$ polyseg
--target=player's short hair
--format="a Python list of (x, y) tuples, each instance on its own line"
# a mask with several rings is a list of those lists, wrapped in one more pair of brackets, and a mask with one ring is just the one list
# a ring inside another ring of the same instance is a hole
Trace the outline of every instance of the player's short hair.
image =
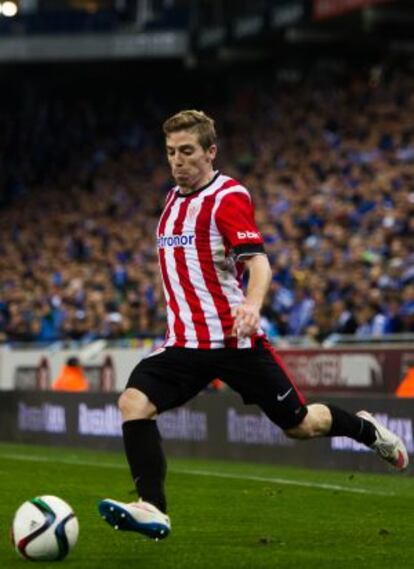
[(168, 136), (169, 134), (183, 130), (189, 130), (194, 132), (197, 134), (200, 145), (206, 150), (212, 145), (215, 144), (217, 139), (214, 120), (208, 116), (203, 111), (191, 110), (184, 110), (177, 113), (166, 120), (163, 124), (163, 130), (165, 135)]

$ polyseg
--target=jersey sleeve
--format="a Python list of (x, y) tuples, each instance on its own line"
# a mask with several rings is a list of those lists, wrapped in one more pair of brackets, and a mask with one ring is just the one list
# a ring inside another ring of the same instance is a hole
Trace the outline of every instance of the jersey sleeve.
[(215, 219), (218, 229), (223, 236), (227, 245), (232, 249), (237, 258), (263, 253), (265, 252), (263, 239), (256, 225), (254, 218), (254, 207), (246, 190), (243, 192), (237, 191), (226, 194), (221, 200), (215, 214)]

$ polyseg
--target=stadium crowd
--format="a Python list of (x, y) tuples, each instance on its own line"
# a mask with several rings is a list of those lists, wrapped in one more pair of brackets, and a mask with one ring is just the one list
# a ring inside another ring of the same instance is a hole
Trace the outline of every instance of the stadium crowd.
[[(414, 77), (401, 71), (373, 80), (372, 75), (350, 75), (346, 82), (328, 82), (323, 85), (312, 79), (286, 85), (267, 80), (260, 89), (241, 82), (201, 108), (216, 118), (219, 136), (219, 169), (241, 180), (254, 196), (257, 218), (275, 274), (263, 313), (263, 326), (272, 338), (305, 335), (320, 342), (335, 332), (362, 336), (414, 331)], [(108, 98), (103, 101), (32, 98), (18, 106), (0, 112), (0, 169), (1, 175), (0, 244), (0, 341), (10, 341), (143, 337), (164, 335), (165, 317), (155, 246), (155, 228), (170, 181), (160, 129), (163, 118), (185, 105), (169, 108), (148, 98), (141, 104)]]

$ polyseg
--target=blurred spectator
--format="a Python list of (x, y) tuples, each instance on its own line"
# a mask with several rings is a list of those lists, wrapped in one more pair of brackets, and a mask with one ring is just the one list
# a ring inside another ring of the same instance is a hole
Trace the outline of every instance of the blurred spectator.
[(330, 329), (331, 333), (346, 334), (354, 334), (358, 325), (354, 315), (351, 303), (346, 303), (343, 299), (339, 298), (332, 303), (332, 317)]
[(89, 390), (89, 383), (80, 364), (79, 359), (71, 356), (61, 370), (58, 376), (52, 384), (52, 390), (56, 391), (81, 392)]
[(289, 335), (296, 336), (302, 335), (307, 327), (311, 322), (315, 303), (311, 296), (309, 291), (299, 286), (295, 292), (294, 302), (289, 312), (287, 327), (287, 331)]
[(396, 396), (400, 398), (414, 398), (414, 367), (410, 367), (407, 371), (405, 376), (399, 385), (396, 391)]
[[(199, 101), (224, 127), (218, 167), (242, 181), (253, 193), (257, 216), (275, 274), (261, 322), (271, 337), (308, 334), (319, 341), (334, 333), (364, 336), (414, 331), (414, 126), (414, 77), (397, 69), (386, 82), (374, 85), (367, 78), (350, 76), (323, 86), (316, 75), (298, 85), (284, 86), (270, 80), (266, 73), (257, 78), (259, 88), (253, 91), (244, 79), (233, 79), (221, 95)], [(173, 109), (144, 90), (139, 100), (124, 93), (103, 98), (101, 88), (96, 98), (35, 94), (8, 103), (0, 112), (0, 183), (2, 188), (0, 210), (0, 341), (13, 341), (142, 337), (164, 335), (165, 320), (155, 243), (156, 222), (170, 184), (160, 132), (161, 122)]]
[(357, 308), (356, 317), (358, 325), (355, 333), (356, 337), (363, 338), (371, 336), (379, 336), (384, 335), (386, 319), (375, 304), (365, 304)]

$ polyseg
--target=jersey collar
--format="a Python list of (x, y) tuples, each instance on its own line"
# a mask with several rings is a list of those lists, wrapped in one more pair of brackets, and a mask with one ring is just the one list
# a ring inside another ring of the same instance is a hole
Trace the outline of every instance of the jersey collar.
[(177, 196), (183, 198), (192, 196), (201, 192), (209, 187), (216, 181), (220, 174), (219, 170), (215, 171), (213, 176), (208, 183), (201, 187), (189, 193), (182, 193), (179, 186), (177, 186)]

